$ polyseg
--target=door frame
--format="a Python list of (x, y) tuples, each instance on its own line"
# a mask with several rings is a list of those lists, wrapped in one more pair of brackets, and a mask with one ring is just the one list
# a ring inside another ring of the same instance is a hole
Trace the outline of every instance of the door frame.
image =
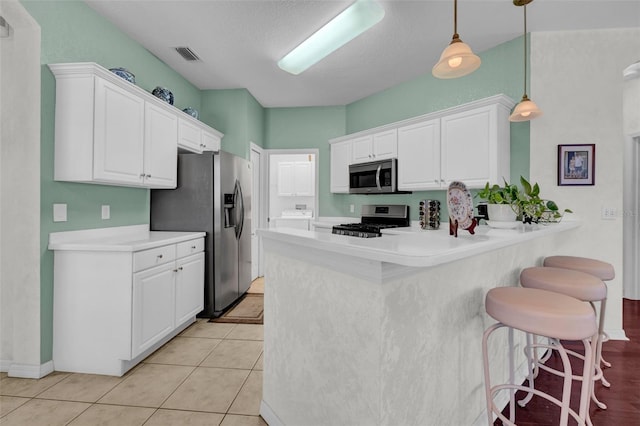
[(623, 185), (624, 187), (623, 200), (623, 297), (635, 300), (640, 300), (640, 217), (640, 167), (640, 132), (625, 136), (625, 156), (624, 165), (625, 173)]
[[(255, 207), (256, 204), (259, 210), (258, 215), (258, 223), (253, 225), (256, 229), (256, 230), (268, 227), (267, 219), (268, 183), (266, 172), (268, 168), (268, 155), (265, 155), (265, 150), (261, 147), (253, 142), (250, 141), (250, 152), (249, 161), (251, 161), (251, 150), (259, 155), (259, 174), (258, 178), (260, 184), (258, 188), (252, 188), (252, 202)], [(263, 248), (262, 239), (258, 234), (258, 277), (264, 276)], [(252, 259), (252, 263), (256, 260)]]
[(269, 179), (270, 173), (271, 155), (300, 155), (313, 154), (315, 163), (315, 175), (314, 179), (315, 191), (313, 211), (314, 213), (312, 220), (317, 220), (319, 212), (319, 149), (315, 148), (304, 149), (304, 148), (297, 149), (269, 149), (265, 151), (266, 153), (265, 181), (266, 187), (266, 211), (264, 211), (265, 217), (265, 223), (267, 227), (269, 226), (270, 218), (268, 217), (270, 209), (269, 201), (270, 197), (268, 190), (270, 187)]

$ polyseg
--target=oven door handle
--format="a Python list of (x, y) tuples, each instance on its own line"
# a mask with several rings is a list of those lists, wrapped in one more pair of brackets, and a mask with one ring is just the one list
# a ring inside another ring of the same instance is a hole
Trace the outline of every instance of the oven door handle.
[(382, 164), (379, 164), (377, 168), (376, 175), (376, 184), (379, 191), (383, 191), (382, 190), (380, 182), (380, 176), (381, 172)]

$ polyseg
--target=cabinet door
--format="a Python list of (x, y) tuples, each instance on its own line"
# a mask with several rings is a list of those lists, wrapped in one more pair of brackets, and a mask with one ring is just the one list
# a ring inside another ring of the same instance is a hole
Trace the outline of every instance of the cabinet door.
[(293, 182), (294, 174), (294, 162), (286, 161), (288, 162), (278, 162), (278, 196), (294, 196), (294, 180)]
[(397, 157), (397, 129), (394, 129), (379, 133), (373, 135), (373, 159), (376, 160), (388, 159)]
[(474, 188), (484, 187), (485, 183), (491, 180), (491, 169), (495, 169), (497, 156), (496, 149), (496, 143), (497, 134), (494, 107), (488, 106), (447, 116), (441, 119), (442, 135), (442, 177), (448, 185), (453, 180), (463, 181), (467, 187)]
[(175, 281), (174, 262), (133, 274), (132, 344), (132, 359), (138, 355), (168, 334), (174, 329), (175, 310), (174, 279)]
[(398, 128), (398, 190), (420, 190), (437, 189), (441, 188), (440, 173), (440, 127), (438, 119)]
[(349, 193), (349, 165), (351, 157), (351, 142), (349, 141), (342, 142), (331, 144), (330, 151), (331, 156), (330, 170), (331, 168), (330, 181), (330, 189), (332, 193)]
[(202, 252), (177, 260), (176, 264), (175, 305), (175, 326), (179, 325), (190, 318), (202, 311), (204, 307), (204, 253)]
[(351, 164), (369, 162), (374, 160), (373, 156), (373, 152), (372, 145), (373, 138), (370, 134), (369, 136), (365, 136), (351, 140), (352, 148), (352, 153)]
[(214, 151), (216, 152), (220, 150), (221, 142), (220, 138), (214, 134), (203, 130), (202, 133), (202, 147), (203, 151)]
[(178, 146), (189, 151), (197, 153), (202, 153), (202, 132), (199, 127), (183, 119), (179, 118), (178, 131)]
[(94, 159), (94, 179), (101, 182), (114, 183), (125, 183), (139, 185), (143, 184), (144, 121), (144, 101), (139, 97), (130, 93), (115, 85), (100, 78), (96, 78), (95, 95)]
[(315, 192), (315, 181), (314, 164), (310, 161), (298, 161), (294, 163), (293, 174), (294, 190), (295, 196), (314, 196)]
[(177, 125), (178, 121), (177, 116), (150, 103), (146, 103), (145, 114), (145, 129), (144, 170), (145, 176), (144, 181), (146, 186), (153, 188), (176, 188), (177, 162)]

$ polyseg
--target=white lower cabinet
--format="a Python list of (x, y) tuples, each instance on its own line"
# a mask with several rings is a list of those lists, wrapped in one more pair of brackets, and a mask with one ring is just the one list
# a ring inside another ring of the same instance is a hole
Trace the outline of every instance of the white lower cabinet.
[(53, 356), (54, 368), (59, 371), (113, 375), (120, 376), (194, 321), (195, 315), (203, 309), (204, 297), (204, 238), (200, 237), (170, 244), (158, 243), (156, 247), (135, 251), (95, 249), (59, 249), (54, 252), (54, 315)]

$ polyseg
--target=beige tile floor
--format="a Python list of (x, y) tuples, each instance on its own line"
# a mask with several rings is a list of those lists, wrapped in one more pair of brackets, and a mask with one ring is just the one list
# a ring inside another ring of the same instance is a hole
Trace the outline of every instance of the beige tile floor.
[(69, 425), (74, 426), (135, 426), (139, 425), (152, 426), (178, 425), (193, 426), (262, 426), (266, 424), (259, 415), (262, 387), (263, 325), (210, 323), (205, 320), (198, 321), (147, 358), (121, 378), (108, 376), (55, 372), (39, 380), (11, 378), (0, 372), (0, 425), (39, 426)]

